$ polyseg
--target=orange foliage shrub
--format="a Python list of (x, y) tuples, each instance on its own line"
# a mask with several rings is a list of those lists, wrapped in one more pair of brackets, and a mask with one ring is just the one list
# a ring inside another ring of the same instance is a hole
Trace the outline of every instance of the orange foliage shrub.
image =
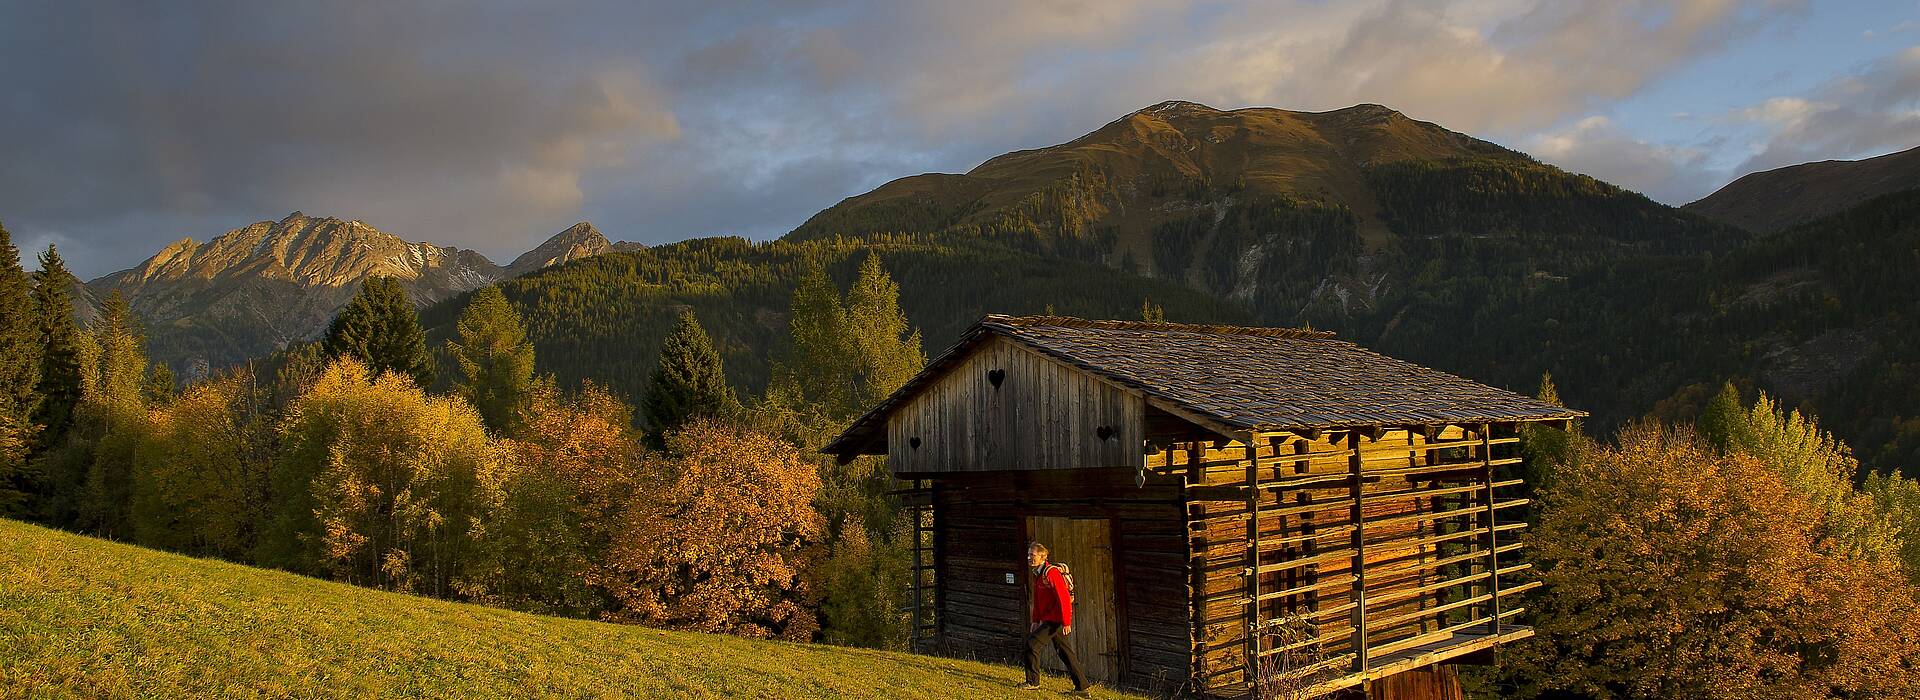
[(624, 516), (622, 531), (611, 546), (602, 586), (624, 605), (614, 618), (670, 628), (800, 640), (810, 639), (819, 626), (807, 606), (810, 596), (801, 574), (815, 556), (825, 522), (810, 503), (821, 485), (815, 470), (785, 441), (722, 423), (701, 420), (666, 436), (667, 455), (651, 465), (642, 478), (643, 489)]
[(1523, 695), (1537, 696), (1561, 690), (1599, 698), (1920, 697), (1920, 606), (1895, 562), (1852, 556), (1819, 535), (1824, 513), (1806, 499), (1797, 497), (1773, 470), (1746, 454), (1720, 455), (1689, 433), (1640, 425), (1621, 432), (1618, 447), (1585, 445), (1555, 474), (1538, 528), (1527, 538), (1545, 588), (1532, 602), (1537, 637), (1522, 644), (1516, 673)]

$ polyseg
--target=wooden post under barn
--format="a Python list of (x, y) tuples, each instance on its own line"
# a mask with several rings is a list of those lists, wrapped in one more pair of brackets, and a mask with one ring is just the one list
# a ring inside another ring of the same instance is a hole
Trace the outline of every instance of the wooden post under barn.
[(1227, 697), (1294, 692), (1309, 696), (1359, 692), (1378, 698), (1458, 698), (1450, 666), (1533, 633), (1517, 623), (1515, 597), (1539, 584), (1514, 579), (1527, 565), (1501, 563), (1519, 547), (1504, 535), (1525, 526), (1497, 516), (1527, 502), (1497, 494), (1521, 480), (1500, 480), (1498, 470), (1519, 463), (1519, 426), (1532, 421), (1560, 425), (1585, 414), (1381, 355), (1318, 331), (1041, 317), (986, 316), (899, 390), (863, 415), (823, 450), (848, 461), (862, 454), (887, 455), (894, 476), (914, 483), (901, 497), (915, 509), (914, 588), (909, 604), (915, 650), (1017, 663), (1028, 623), (1026, 536), (1040, 537), (1075, 574), (1075, 633), (1068, 638), (1095, 681), (1127, 688)]

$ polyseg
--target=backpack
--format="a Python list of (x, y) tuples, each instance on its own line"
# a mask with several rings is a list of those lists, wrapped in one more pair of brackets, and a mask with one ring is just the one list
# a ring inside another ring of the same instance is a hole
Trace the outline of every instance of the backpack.
[(1075, 584), (1069, 568), (1066, 564), (1058, 562), (1049, 562), (1048, 566), (1056, 570), (1060, 573), (1068, 594), (1069, 605), (1071, 606), (1077, 602), (1075, 591)]

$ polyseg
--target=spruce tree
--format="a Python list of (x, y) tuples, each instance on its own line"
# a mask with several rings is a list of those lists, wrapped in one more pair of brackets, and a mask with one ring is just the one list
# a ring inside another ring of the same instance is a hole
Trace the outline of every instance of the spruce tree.
[(898, 303), (899, 288), (883, 268), (877, 253), (870, 253), (847, 295), (847, 314), (848, 336), (854, 351), (854, 411), (858, 412), (888, 396), (921, 369), (925, 363), (920, 332), (909, 328), (908, 322)]
[(370, 277), (364, 281), (360, 290), (330, 323), (323, 345), (324, 353), (331, 359), (350, 357), (361, 362), (374, 372), (391, 372), (407, 377), (420, 387), (427, 387), (432, 380), (433, 366), (416, 310), (399, 281), (388, 277)]
[(21, 264), (19, 253), (4, 226), (0, 224), (0, 410), (23, 419), (32, 414), (39, 369), (40, 334), (34, 313), (32, 283)]
[(72, 290), (74, 279), (53, 245), (39, 259), (42, 268), (35, 275), (31, 306), (39, 348), (39, 369), (36, 385), (37, 402), (32, 421), (41, 427), (35, 446), (36, 453), (58, 443), (70, 425), (74, 409), (82, 394), (83, 384), (80, 332), (74, 318)]
[(727, 418), (740, 414), (741, 406), (732, 388), (727, 383), (721, 358), (710, 339), (691, 310), (682, 310), (675, 326), (664, 340), (658, 362), (642, 401), (642, 408), (652, 435), (657, 438), (697, 418)]
[(460, 373), (456, 388), (478, 410), (489, 429), (497, 435), (515, 435), (524, 419), (523, 413), (532, 391), (535, 366), (533, 346), (527, 342), (523, 321), (497, 287), (489, 286), (477, 291), (457, 322), (457, 338), (448, 342), (447, 348)]
[(0, 225), (0, 515), (23, 515), (29, 489), (30, 474), (27, 469), (27, 453), (35, 432), (31, 420), (35, 407), (35, 392), (39, 369), (39, 336), (31, 302), (32, 286), (4, 225)]

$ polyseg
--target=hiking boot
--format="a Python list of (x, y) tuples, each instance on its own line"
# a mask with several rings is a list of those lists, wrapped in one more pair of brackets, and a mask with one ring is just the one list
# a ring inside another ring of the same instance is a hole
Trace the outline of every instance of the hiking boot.
[(1066, 695), (1073, 697), (1091, 697), (1090, 688), (1076, 688), (1066, 693)]
[(1019, 689), (1026, 690), (1038, 690), (1042, 688), (1038, 683), (1032, 682), (1025, 682), (1018, 686)]

